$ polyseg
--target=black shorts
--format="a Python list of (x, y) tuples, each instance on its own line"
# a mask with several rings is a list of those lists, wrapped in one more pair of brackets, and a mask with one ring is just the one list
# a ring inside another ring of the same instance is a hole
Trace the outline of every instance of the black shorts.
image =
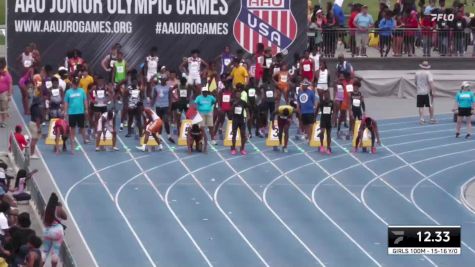
[(310, 125), (314, 123), (315, 123), (315, 114), (311, 113), (305, 113), (307, 114), (303, 114), (302, 113), (301, 118), (303, 125)]
[(471, 108), (458, 108), (458, 112), (457, 116), (462, 117), (468, 117), (472, 115)]
[(168, 116), (168, 113), (169, 107), (156, 107), (156, 112), (159, 117), (163, 120)]
[(232, 121), (232, 131), (233, 135), (235, 132), (237, 137), (237, 130), (238, 128), (245, 133), (246, 129), (246, 125), (244, 120), (242, 119), (236, 119)]
[(420, 108), (427, 107), (431, 107), (432, 103), (431, 102), (430, 97), (427, 93), (427, 95), (417, 95), (417, 107)]
[(84, 128), (85, 122), (85, 115), (83, 114), (72, 114), (74, 115), (69, 115), (69, 119), (68, 117), (69, 122), (69, 126), (71, 127), (75, 127)]
[(362, 113), (361, 108), (357, 107), (359, 108), (354, 108), (353, 106), (352, 111), (353, 115), (355, 119), (361, 120), (362, 118)]
[(182, 113), (187, 111), (188, 109), (187, 105), (187, 101), (185, 100), (178, 100), (177, 102), (173, 102), (171, 107), (173, 111), (175, 111), (182, 112)]
[(329, 118), (322, 118), (320, 121), (320, 128), (325, 129), (331, 129), (332, 127), (331, 117), (327, 117)]
[(100, 114), (107, 112), (107, 106), (97, 107), (98, 106), (93, 106), (92, 110), (97, 113), (102, 113)]

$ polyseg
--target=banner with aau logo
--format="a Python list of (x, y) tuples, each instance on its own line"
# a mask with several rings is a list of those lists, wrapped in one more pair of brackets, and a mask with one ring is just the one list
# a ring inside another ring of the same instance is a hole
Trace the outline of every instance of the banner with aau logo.
[(158, 47), (161, 64), (176, 70), (184, 56), (188, 56), (193, 49), (200, 49), (202, 59), (208, 60), (216, 58), (226, 45), (230, 45), (233, 51), (241, 48), (250, 53), (254, 51), (257, 43), (261, 42), (275, 53), (285, 49), (292, 53), (304, 51), (306, 43), (305, 31), (306, 27), (307, 1), (292, 0), (76, 0), (7, 0), (7, 54), (11, 67), (18, 56), (28, 44), (35, 42), (42, 55), (42, 63), (56, 67), (64, 63), (67, 51), (76, 48), (83, 52), (83, 57), (96, 72), (101, 70), (100, 64), (115, 43), (120, 43), (129, 66), (139, 69), (152, 46)]

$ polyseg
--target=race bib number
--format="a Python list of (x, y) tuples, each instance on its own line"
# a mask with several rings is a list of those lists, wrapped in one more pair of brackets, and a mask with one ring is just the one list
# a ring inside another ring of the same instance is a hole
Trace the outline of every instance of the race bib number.
[(264, 59), (261, 55), (259, 58), (258, 56), (257, 62), (262, 65), (264, 61)]
[(279, 73), (280, 72), (280, 68), (274, 68), (273, 74), (275, 75)]
[(227, 58), (226, 57), (223, 61), (225, 66), (227, 66), (231, 63), (231, 59)]
[(340, 93), (342, 93), (344, 90), (342, 85), (337, 85), (337, 91)]
[(353, 106), (356, 107), (360, 107), (361, 103), (361, 100), (359, 99), (353, 99)]
[(272, 58), (267, 58), (266, 61), (266, 67), (270, 67), (272, 64)]
[(45, 84), (46, 88), (49, 89), (52, 87), (52, 82), (50, 81), (46, 81)]
[(100, 98), (104, 98), (105, 96), (105, 91), (103, 90), (98, 90), (97, 93), (97, 97)]
[(323, 114), (327, 115), (330, 114), (331, 114), (331, 107), (323, 107)]
[(347, 92), (349, 93), (355, 91), (353, 89), (353, 85), (350, 84), (346, 86)]
[(462, 23), (461, 22), (457, 22), (457, 26), (458, 28), (462, 28)]
[(311, 71), (311, 66), (309, 64), (305, 64), (304, 66), (303, 64), (303, 69), (306, 73), (307, 72)]
[(124, 67), (122, 66), (117, 66), (116, 69), (118, 73), (123, 73), (124, 71)]
[(234, 113), (238, 115), (241, 115), (243, 110), (243, 108), (241, 107), (235, 107), (234, 109)]
[(33, 64), (32, 60), (25, 60), (23, 64), (25, 68), (28, 68), (32, 66)]
[(180, 90), (180, 91), (179, 95), (180, 93), (180, 97), (187, 97), (187, 90)]
[(267, 98), (271, 98), (274, 97), (274, 92), (269, 90), (270, 91), (266, 91), (266, 94)]
[(256, 90), (254, 88), (250, 88), (248, 91), (249, 98), (250, 97), (255, 97), (256, 93)]
[(59, 89), (52, 89), (51, 93), (52, 91), (52, 96), (56, 96), (55, 97), (60, 95)]
[(253, 65), (250, 67), (249, 73), (251, 77), (255, 77), (255, 73), (256, 67), (257, 66)]
[(222, 99), (224, 103), (229, 103), (230, 101), (230, 95), (223, 95)]
[(131, 93), (132, 98), (138, 98), (139, 96), (140, 91), (138, 90), (132, 90)]

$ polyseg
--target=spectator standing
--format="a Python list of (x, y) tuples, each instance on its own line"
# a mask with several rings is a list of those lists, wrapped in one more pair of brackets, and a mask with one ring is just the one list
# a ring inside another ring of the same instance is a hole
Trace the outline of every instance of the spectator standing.
[[(393, 32), (396, 26), (396, 24), (394, 20), (391, 15), (393, 14), (388, 10), (386, 10), (384, 16), (385, 17), (380, 20), (378, 27), (379, 27), (379, 31), (380, 41), (379, 40), (380, 53), (381, 57), (387, 57), (391, 47), (392, 37)], [(386, 46), (386, 52), (383, 51)]]
[[(441, 56), (445, 56), (448, 54), (449, 50), (449, 34), (450, 30), (448, 22), (444, 20), (440, 20), (437, 22), (438, 42), (438, 48), (440, 55)], [(450, 14), (450, 10), (446, 10), (441, 4), (440, 10), (439, 8), (439, 13), (443, 13), (447, 15)]]
[(52, 193), (48, 201), (45, 211), (44, 217), (44, 221), (45, 229), (43, 235), (43, 244), (42, 251), (44, 256), (43, 261), (43, 265), (49, 256), (51, 256), (51, 266), (56, 267), (59, 260), (59, 256), (60, 248), (63, 242), (64, 234), (64, 229), (62, 224), (62, 220), (67, 220), (67, 215), (61, 203), (60, 203), (56, 194)]
[(68, 114), (68, 120), (70, 128), (71, 152), (74, 151), (74, 143), (76, 132), (76, 127), (78, 127), (83, 138), (84, 145), (90, 142), (86, 137), (86, 134), (84, 128), (85, 124), (85, 120), (87, 112), (87, 98), (85, 93), (83, 89), (78, 86), (79, 82), (79, 77), (73, 77), (72, 85), (70, 89), (66, 91), (65, 95), (64, 104), (64, 114)]
[(402, 50), (403, 44), (404, 34), (403, 30), (404, 26), (402, 22), (402, 19), (400, 15), (396, 15), (395, 17), (396, 29), (394, 33), (393, 44), (393, 52), (394, 52), (393, 56), (396, 57), (401, 57), (402, 55)]
[(473, 38), (473, 44), (472, 57), (475, 57), (475, 16), (473, 17), (472, 17), (470, 21), (469, 26), (471, 30)]
[(434, 116), (434, 109), (433, 105), (434, 95), (434, 81), (432, 73), (428, 70), (431, 68), (428, 61), (424, 61), (419, 65), (422, 70), (418, 70), (415, 75), (415, 82), (417, 94), (417, 108), (419, 109), (420, 123), (421, 125), (425, 124), (424, 113), (424, 107), (427, 107), (429, 109), (430, 119), (431, 124), (437, 123)]
[(328, 9), (328, 11), (325, 19), (323, 25), (323, 41), (324, 53), (325, 57), (334, 57), (335, 52), (337, 43), (337, 27), (335, 18), (331, 9)]
[(336, 21), (336, 25), (338, 28), (338, 36), (337, 34), (338, 41), (342, 41), (343, 43), (345, 48), (347, 47), (346, 40), (345, 42), (346, 31), (344, 30), (346, 26), (346, 20), (344, 12), (342, 6), (336, 1), (332, 7), (332, 11)]
[(346, 61), (344, 55), (342, 54), (341, 53), (338, 57), (338, 62), (336, 66), (336, 77), (339, 77), (341, 73), (342, 74), (346, 76), (350, 76), (353, 77), (354, 75), (354, 71), (353, 67), (350, 63)]
[(354, 23), (357, 29), (355, 38), (356, 42), (356, 55), (366, 56), (366, 49), (368, 44), (369, 36), (369, 28), (373, 27), (374, 21), (372, 17), (368, 12), (368, 8), (365, 4), (362, 8), (360, 13), (354, 18)]
[(432, 20), (431, 11), (430, 11), (426, 8), (424, 12), (424, 14), (423, 18), (421, 22), (422, 34), (423, 56), (424, 57), (430, 57), (432, 44), (432, 39), (433, 31), (435, 26), (435, 22), (433, 21)]
[(350, 38), (349, 44), (352, 57), (356, 54), (356, 39), (355, 41), (356, 27), (354, 21), (356, 17), (361, 11), (361, 4), (353, 4), (351, 8), (351, 13), (349, 18), (348, 23)]
[(467, 24), (462, 12), (460, 10), (456, 15), (452, 25), (453, 27), (454, 40), (455, 50), (454, 52), (456, 56), (463, 56), (464, 52), (464, 41), (465, 29), (467, 26)]
[(403, 21), (403, 24), (406, 29), (404, 36), (404, 50), (407, 51), (409, 57), (412, 57), (415, 53), (415, 37), (416, 33), (415, 28), (416, 30), (419, 26), (419, 25), (417, 17), (417, 12), (418, 11), (412, 10), (409, 15), (410, 16), (406, 17)]
[(36, 145), (41, 136), (41, 124), (43, 120), (43, 115), (41, 111), (41, 102), (38, 101), (38, 98), (34, 98), (32, 102), (30, 108), (30, 121), (28, 125), (29, 131), (31, 135), (31, 141), (30, 158), (34, 159), (38, 159), (39, 158), (36, 152)]
[(0, 128), (6, 128), (6, 121), (8, 117), (9, 102), (10, 102), (12, 94), (12, 87), (13, 89), (12, 79), (11, 75), (6, 70), (6, 62), (5, 58), (0, 58)]

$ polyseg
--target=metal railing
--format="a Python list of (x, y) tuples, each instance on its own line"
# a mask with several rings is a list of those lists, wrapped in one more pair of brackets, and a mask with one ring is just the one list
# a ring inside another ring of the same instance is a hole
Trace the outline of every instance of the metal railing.
[(387, 30), (372, 28), (364, 32), (353, 29), (343, 28), (324, 28), (307, 32), (307, 46), (311, 51), (314, 47), (318, 47), (322, 55), (326, 57), (335, 57), (335, 54), (342, 52), (342, 46), (344, 51), (352, 56), (389, 57), (400, 57), (404, 55), (428, 57), (433, 56), (470, 56), (475, 55), (475, 47), (474, 43), (475, 29), (456, 30), (452, 29), (400, 28), (392, 30)]
[[(28, 172), (30, 172), (30, 158), (29, 147), (26, 147), (23, 151), (20, 146), (16, 140), (12, 131), (10, 131), (10, 152), (14, 162), (18, 168), (26, 170)], [(44, 197), (34, 179), (29, 179), (27, 182), (27, 190), (30, 192), (32, 205), (38, 214), (40, 215), (44, 213), (46, 207), (46, 203), (47, 199)], [(61, 247), (59, 256), (63, 267), (75, 267), (76, 265), (73, 258), (71, 253), (65, 241), (64, 241)]]

